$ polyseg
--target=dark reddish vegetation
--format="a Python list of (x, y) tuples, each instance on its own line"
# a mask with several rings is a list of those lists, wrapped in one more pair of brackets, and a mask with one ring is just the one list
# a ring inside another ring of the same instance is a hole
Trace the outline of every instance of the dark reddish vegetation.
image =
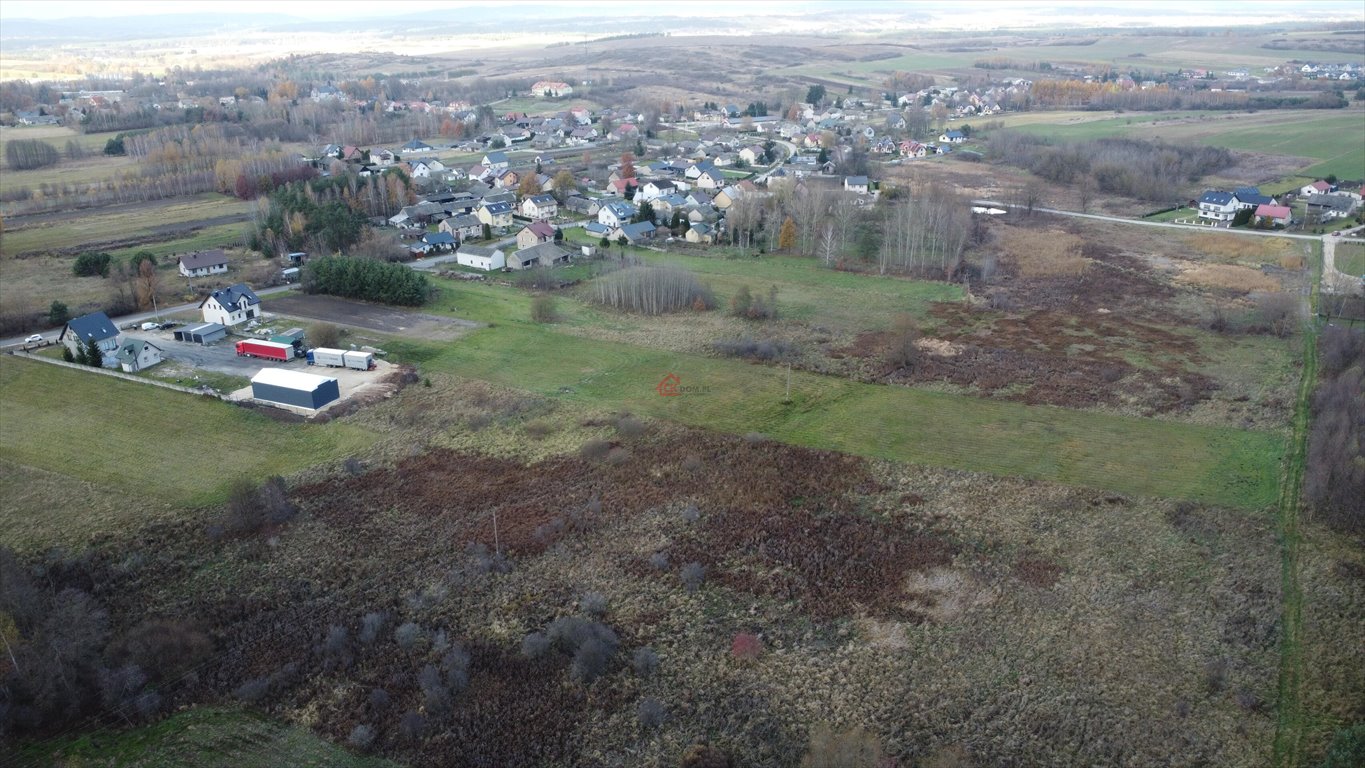
[(1030, 586), (1041, 588), (1050, 588), (1056, 584), (1064, 570), (1060, 565), (1036, 554), (1024, 554), (1014, 563), (1014, 576), (1020, 581)]

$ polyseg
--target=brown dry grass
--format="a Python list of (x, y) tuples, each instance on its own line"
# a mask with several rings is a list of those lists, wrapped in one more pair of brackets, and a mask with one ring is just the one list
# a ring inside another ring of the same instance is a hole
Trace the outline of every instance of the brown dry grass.
[(1027, 278), (1074, 276), (1083, 273), (1092, 262), (1082, 254), (1084, 240), (1079, 236), (1056, 229), (1045, 229), (1037, 230), (1011, 227), (1001, 231), (1000, 244), (1005, 254), (1014, 260), (1020, 276)]
[(1280, 263), (1282, 258), (1300, 256), (1301, 246), (1283, 238), (1255, 237), (1227, 234), (1201, 233), (1182, 238), (1196, 256), (1220, 262), (1246, 262), (1255, 264), (1268, 263)]
[(1175, 279), (1182, 282), (1246, 293), (1258, 291), (1278, 291), (1281, 287), (1280, 282), (1256, 269), (1232, 264), (1201, 264), (1181, 272)]

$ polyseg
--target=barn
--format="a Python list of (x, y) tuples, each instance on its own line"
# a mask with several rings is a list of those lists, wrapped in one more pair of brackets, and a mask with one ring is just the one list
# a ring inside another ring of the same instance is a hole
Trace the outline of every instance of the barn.
[(251, 379), (254, 399), (268, 403), (311, 410), (316, 410), (339, 398), (339, 388), (337, 379), (318, 375), (275, 368), (264, 368)]
[(174, 337), (176, 341), (195, 343), (206, 345), (224, 338), (227, 333), (226, 329), (223, 325), (216, 323), (203, 323), (174, 330)]

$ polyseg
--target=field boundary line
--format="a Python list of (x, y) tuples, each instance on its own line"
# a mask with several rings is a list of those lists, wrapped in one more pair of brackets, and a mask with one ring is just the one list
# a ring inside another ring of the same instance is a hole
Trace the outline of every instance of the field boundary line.
[(198, 389), (133, 375), (125, 372), (101, 368), (97, 369), (90, 366), (47, 358), (16, 350), (9, 353), (14, 357), (58, 366), (89, 373), (99, 374), (137, 383), (160, 387), (198, 396), (211, 396), (225, 401), (227, 396), (202, 389)]

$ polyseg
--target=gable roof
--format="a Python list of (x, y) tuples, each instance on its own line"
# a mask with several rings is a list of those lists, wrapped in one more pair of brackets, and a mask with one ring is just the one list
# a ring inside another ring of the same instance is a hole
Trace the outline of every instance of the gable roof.
[(227, 264), (227, 257), (222, 249), (213, 249), (180, 256), (180, 264), (186, 269), (199, 269)]
[(548, 260), (555, 261), (569, 254), (567, 250), (551, 242), (537, 244), (517, 251), (512, 254), (512, 258), (521, 264), (525, 264), (532, 261)]
[(628, 202), (622, 201), (612, 201), (603, 206), (619, 219), (627, 219), (633, 216), (638, 212), (634, 205)]
[(501, 151), (493, 151), (487, 153), (484, 158), (493, 164), (501, 164), (509, 162), (507, 155)]
[(438, 232), (432, 233), (430, 232), (423, 236), (423, 241), (429, 245), (455, 245), (455, 239), (449, 232)]
[(1276, 219), (1285, 218), (1289, 218), (1291, 214), (1290, 207), (1284, 206), (1262, 204), (1256, 208), (1255, 215), (1259, 217), (1267, 217)]
[(524, 227), (538, 237), (543, 238), (553, 238), (556, 228), (551, 224), (543, 220), (538, 220), (532, 222)]
[(98, 311), (68, 321), (62, 332), (61, 337), (64, 337), (69, 329), (82, 342), (91, 340), (100, 341), (118, 336), (118, 330), (104, 312)]
[(472, 245), (461, 245), (456, 254), (472, 256), (483, 258), (489, 258), (502, 251), (498, 248)]
[(239, 283), (228, 287), (215, 291), (200, 304), (201, 308), (210, 298), (216, 300), (222, 307), (238, 307), (241, 300), (245, 298), (247, 305), (258, 305), (260, 301), (259, 297), (244, 283)]
[(149, 342), (139, 339), (132, 339), (122, 343), (120, 347), (115, 354), (116, 358), (122, 362), (131, 362), (136, 360), (141, 354), (145, 348), (150, 347), (161, 353), (161, 348)]
[(512, 212), (512, 203), (502, 201), (494, 202), (485, 202), (482, 207), (486, 209), (490, 215), (499, 215)]
[[(1273, 197), (1244, 189), (1240, 189), (1234, 193), (1240, 203), (1252, 205), (1274, 205), (1275, 201)], [(1250, 188), (1252, 191), (1256, 188)]]
[(850, 176), (846, 178), (845, 182), (847, 186), (867, 186), (869, 182), (867, 176)]
[(649, 234), (656, 230), (656, 226), (652, 222), (644, 221), (631, 224), (627, 224), (620, 227), (621, 231), (629, 240), (633, 241), (641, 237)]
[(1200, 197), (1199, 202), (1222, 206), (1226, 205), (1233, 202), (1237, 199), (1235, 195), (1226, 191), (1216, 190), (1208, 190)]
[(553, 195), (547, 194), (539, 194), (528, 197), (529, 200), (539, 206), (557, 203)]

